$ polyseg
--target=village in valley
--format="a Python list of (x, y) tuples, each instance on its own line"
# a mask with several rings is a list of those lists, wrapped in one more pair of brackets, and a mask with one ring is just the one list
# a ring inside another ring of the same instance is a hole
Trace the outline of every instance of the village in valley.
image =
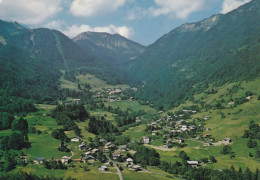
[(260, 180), (260, 20), (260, 0), (171, 0), (138, 1), (134, 0), (76, 0), (57, 1), (45, 0), (0, 0), (0, 180), (172, 180)]
[[(133, 113), (133, 118), (129, 120), (129, 124), (121, 125), (120, 136), (115, 138), (111, 133), (105, 134), (101, 133), (98, 135), (91, 134), (86, 125), (90, 123), (80, 122), (77, 124), (82, 133), (78, 136), (70, 131), (62, 131), (64, 136), (68, 136), (68, 140), (62, 140), (56, 148), (65, 155), (59, 157), (57, 156), (49, 158), (42, 156), (30, 156), (24, 154), (20, 156), (20, 161), (24, 164), (32, 163), (35, 166), (43, 166), (48, 169), (69, 169), (79, 167), (83, 168), (86, 174), (91, 173), (93, 167), (97, 173), (101, 173), (124, 174), (125, 172), (150, 174), (149, 177), (153, 174), (158, 174), (155, 176), (165, 177), (161, 170), (159, 171), (149, 167), (141, 161), (137, 161), (138, 151), (143, 148), (153, 149), (159, 153), (165, 161), (176, 161), (180, 160), (191, 168), (196, 168), (209, 166), (217, 168), (220, 165), (214, 166), (219, 160), (219, 155), (214, 156), (217, 148), (219, 152), (215, 154), (221, 154), (224, 149), (233, 145), (233, 139), (228, 136), (221, 136), (215, 137), (216, 132), (211, 133), (213, 126), (209, 123), (214, 117), (219, 115), (210, 111), (206, 111), (196, 104), (183, 106), (173, 111), (164, 112), (163, 110), (159, 111), (154, 110), (149, 102), (141, 102), (134, 98), (137, 88), (132, 88), (105, 88), (93, 92), (93, 96), (99, 104), (97, 109), (90, 111), (99, 119), (108, 119), (113, 118), (109, 122), (115, 123), (113, 119), (117, 119), (125, 113), (129, 116)], [(71, 106), (82, 104), (82, 100), (79, 98), (60, 102), (61, 105)], [(185, 152), (190, 152), (197, 151), (194, 154), (208, 151), (208, 156), (202, 155), (189, 157)], [(131, 109), (131, 103), (137, 103), (141, 111), (137, 113)], [(44, 112), (49, 108), (53, 111), (53, 107), (46, 105), (35, 105)], [(123, 103), (129, 106), (123, 110), (118, 107), (118, 103)], [(230, 150), (230, 159), (236, 159), (236, 153)], [(226, 107), (234, 107), (234, 102), (229, 100)], [(245, 100), (249, 101), (255, 98), (254, 96), (247, 96)], [(39, 125), (35, 128), (40, 127), (43, 125)]]

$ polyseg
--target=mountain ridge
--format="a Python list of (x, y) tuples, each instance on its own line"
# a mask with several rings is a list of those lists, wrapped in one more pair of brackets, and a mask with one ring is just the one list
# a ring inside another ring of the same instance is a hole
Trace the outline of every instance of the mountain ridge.
[(138, 43), (128, 39), (118, 34), (112, 34), (101, 32), (84, 32), (73, 38), (74, 43), (75, 42), (84, 49), (95, 56), (107, 61), (108, 62), (116, 65), (124, 63), (129, 61), (135, 59), (135, 57), (144, 52), (145, 48), (145, 47)]
[[(46, 28), (28, 29), (15, 22), (8, 22), (0, 20), (0, 90), (1, 94), (0, 99), (1, 100), (0, 107), (15, 102), (16, 97), (24, 100), (29, 99), (39, 103), (55, 101), (63, 91), (59, 87), (59, 78), (63, 76), (71, 81), (76, 81), (75, 76), (79, 73), (91, 73), (111, 83), (120, 82), (120, 77), (116, 75), (117, 73), (113, 66), (104, 61), (99, 59), (85, 51), (83, 49), (62, 33), (56, 30), (51, 30)], [(65, 75), (62, 75), (61, 70), (65, 70)]]
[[(182, 99), (187, 98), (195, 91), (193, 87), (203, 82), (203, 84), (215, 82), (215, 84), (258, 76), (259, 76), (259, 66), (257, 62), (259, 42), (256, 40), (259, 35), (259, 30), (260, 24), (256, 17), (260, 17), (258, 8), (260, 5), (259, 1), (252, 1), (231, 12), (224, 15), (214, 15), (209, 18), (203, 20), (196, 23), (185, 24), (171, 31), (149, 46), (146, 51), (139, 56), (130, 68), (129, 73), (129, 81), (136, 85), (141, 86), (143, 81), (148, 85), (143, 88), (140, 97), (161, 104), (168, 104), (177, 105)], [(178, 91), (176, 89), (183, 89)]]

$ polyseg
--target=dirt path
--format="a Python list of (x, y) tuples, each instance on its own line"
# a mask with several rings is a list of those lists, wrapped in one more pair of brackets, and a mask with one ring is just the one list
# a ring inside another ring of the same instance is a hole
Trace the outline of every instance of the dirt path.
[(71, 151), (71, 155), (70, 157), (71, 159), (74, 155), (73, 151)]
[(158, 150), (165, 151), (175, 151), (178, 149), (176, 148), (172, 148), (168, 149), (163, 147), (164, 146), (156, 146), (145, 144), (145, 146)]
[(229, 143), (224, 141), (219, 141), (215, 143), (212, 143), (214, 147), (215, 146), (226, 145), (229, 145), (233, 143)]

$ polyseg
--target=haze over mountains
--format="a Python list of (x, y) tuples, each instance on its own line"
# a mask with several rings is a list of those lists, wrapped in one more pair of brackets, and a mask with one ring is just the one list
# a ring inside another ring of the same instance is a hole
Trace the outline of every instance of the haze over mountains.
[[(219, 84), (258, 77), (260, 70), (259, 55), (260, 37), (260, 4), (259, 0), (255, 0), (225, 15), (215, 15), (198, 23), (185, 24), (165, 35), (146, 48), (119, 35), (112, 35), (105, 33), (86, 32), (79, 35), (72, 40), (58, 31), (46, 29), (26, 29), (17, 23), (0, 21), (0, 59), (1, 65), (0, 88), (6, 95), (34, 99), (38, 101), (44, 101), (44, 97), (39, 98), (40, 94), (52, 99), (58, 95), (58, 80), (61, 75), (60, 70), (66, 70), (66, 78), (73, 81), (76, 74), (86, 72), (91, 73), (111, 83), (118, 83), (125, 82), (139, 87), (138, 98), (151, 101), (158, 106), (173, 106), (188, 98), (195, 92), (206, 88), (207, 84), (214, 83)], [(49, 86), (55, 91), (48, 91)], [(39, 89), (46, 89), (43, 94)]]

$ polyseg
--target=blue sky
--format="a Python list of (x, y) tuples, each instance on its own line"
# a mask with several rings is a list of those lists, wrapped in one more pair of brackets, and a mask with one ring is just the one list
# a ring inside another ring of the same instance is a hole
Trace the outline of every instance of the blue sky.
[(32, 28), (45, 27), (61, 31), (68, 36), (72, 38), (82, 32), (89, 31), (116, 33), (120, 34), (130, 39), (145, 45), (149, 45), (165, 34), (177, 27), (185, 23), (200, 21), (214, 14), (220, 13), (225, 14), (242, 5), (251, 0), (0, 0), (0, 19), (8, 21), (16, 21), (27, 27)]

